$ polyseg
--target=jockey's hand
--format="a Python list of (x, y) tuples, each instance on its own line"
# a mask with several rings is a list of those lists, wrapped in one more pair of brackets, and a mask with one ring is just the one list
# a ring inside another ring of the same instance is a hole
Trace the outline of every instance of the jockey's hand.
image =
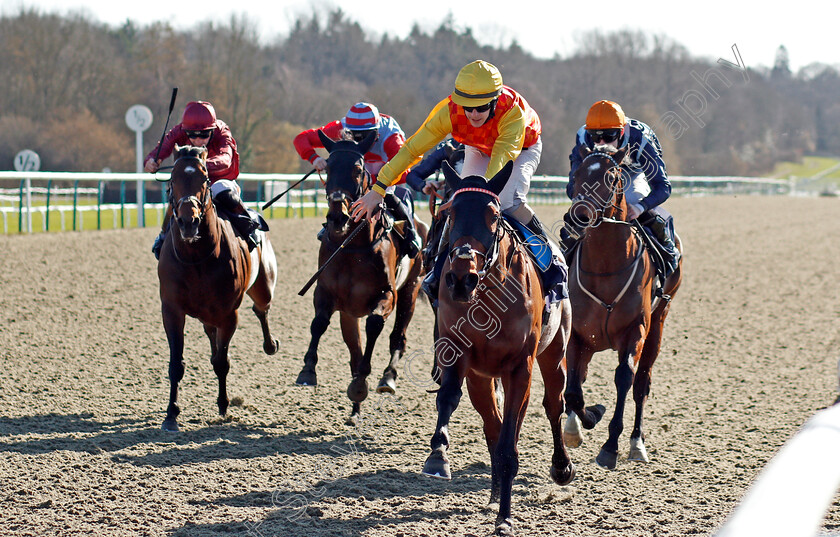
[(423, 194), (431, 195), (436, 194), (439, 189), (443, 187), (444, 181), (427, 181), (422, 189)]
[(323, 172), (326, 169), (327, 165), (327, 161), (323, 158), (319, 156), (315, 158), (315, 159), (312, 163), (315, 170), (319, 172)]
[(628, 220), (633, 220), (639, 217), (644, 211), (644, 207), (640, 204), (630, 204), (628, 207)]
[(373, 189), (352, 204), (351, 209), (351, 217), (357, 222), (364, 218), (369, 220), (373, 220), (379, 215), (379, 207), (383, 202), (384, 198)]
[(145, 162), (144, 168), (146, 172), (151, 173), (155, 173), (160, 167), (160, 161), (150, 158)]

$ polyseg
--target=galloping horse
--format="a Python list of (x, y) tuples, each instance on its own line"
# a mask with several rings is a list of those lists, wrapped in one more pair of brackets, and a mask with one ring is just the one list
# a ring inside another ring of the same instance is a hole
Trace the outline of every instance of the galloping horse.
[[(557, 484), (565, 485), (573, 479), (575, 471), (563, 443), (562, 422), (565, 369), (564, 356), (571, 326), (569, 299), (553, 303), (546, 323), (544, 319), (545, 301), (538, 270), (524, 244), (515, 239), (512, 229), (502, 218), (498, 196), (511, 175), (512, 166), (510, 162), (489, 181), (478, 175), (461, 179), (447, 162), (443, 166), (445, 177), (453, 192), (450, 210), (450, 250), (441, 275), (446, 288), (441, 287), (438, 298), (437, 325), (440, 337), (435, 343), (437, 363), (441, 370), (441, 386), (437, 395), (438, 421), (431, 442), (432, 451), (425, 463), (423, 473), (432, 477), (451, 478), (447, 453), (450, 444), (448, 423), (461, 398), (463, 381), (466, 377), (470, 399), (483, 420), (486, 442), (491, 458), (491, 504), (499, 503), (496, 525), (496, 535), (512, 535), (511, 506), (512, 482), (518, 471), (518, 439), (529, 400), (533, 361), (538, 361), (545, 385), (544, 405), (551, 427), (554, 445), (550, 475)], [(500, 379), (504, 390), (504, 407), (500, 412), (495, 389), (495, 379)]]
[[(618, 364), (615, 371), (617, 397), (615, 410), (609, 426), (609, 436), (596, 459), (597, 464), (610, 469), (615, 468), (618, 455), (618, 439), (623, 429), (623, 415), (626, 397), (632, 385), (636, 409), (634, 425), (630, 438), (630, 460), (648, 462), (642, 427), (644, 405), (650, 390), (652, 368), (660, 349), (663, 325), (673, 297), (681, 284), (681, 262), (664, 283), (664, 287), (657, 298), (655, 268), (637, 228), (627, 221), (627, 206), (624, 194), (629, 182), (620, 165), (627, 150), (608, 152), (603, 146), (582, 151), (583, 161), (574, 176), (574, 202), (570, 210), (572, 218), (587, 226), (583, 237), (569, 262), (570, 268), (569, 286), (573, 313), (572, 333), (567, 354), (568, 378), (565, 397), (570, 411), (566, 429), (566, 443), (573, 448), (582, 442), (579, 425), (590, 430), (602, 418), (605, 409), (601, 404), (585, 409), (582, 387), (592, 355), (596, 352), (611, 349), (618, 352)], [(677, 237), (677, 249), (682, 249)]]
[[(422, 274), (422, 262), (419, 255), (413, 259), (400, 255), (396, 231), (385, 227), (382, 217), (375, 226), (363, 222), (353, 224), (349, 211), (350, 205), (372, 186), (371, 178), (365, 169), (364, 156), (375, 141), (375, 132), (358, 144), (352, 140), (333, 141), (319, 130), (319, 137), (328, 152), (326, 190), (328, 205), (327, 221), (319, 253), (319, 267), (323, 265), (358, 226), (364, 225), (368, 228), (351, 239), (318, 277), (313, 300), (316, 314), (310, 326), (311, 340), (304, 358), (304, 365), (296, 381), (300, 385), (316, 385), (317, 348), (334, 312), (339, 310), (342, 335), (350, 353), (351, 381), (346, 392), (353, 403), (349, 423), (357, 423), (361, 406), (368, 393), (367, 377), (371, 371), (371, 359), (376, 341), (389, 315), (396, 309), (396, 317), (390, 337), (390, 360), (377, 387), (379, 393), (394, 393), (396, 388), (397, 366), (405, 351), (407, 327), (413, 315)], [(360, 341), (359, 319), (366, 316), (366, 342), (363, 354)], [(424, 223), (415, 219), (417, 232), (425, 242), (427, 229)]]
[(185, 318), (188, 314), (202, 322), (211, 346), (211, 362), (219, 382), (218, 404), (219, 414), (224, 416), (229, 404), (226, 387), (226, 379), (229, 368), (228, 348), (238, 323), (238, 309), (246, 292), (254, 302), (253, 309), (261, 324), (264, 351), (271, 356), (279, 349), (279, 342), (271, 337), (267, 317), (273, 295), (277, 270), (275, 254), (267, 236), (263, 236), (260, 244), (250, 253), (245, 241), (236, 236), (229, 222), (218, 217), (211, 198), (210, 183), (206, 166), (206, 147), (176, 147), (175, 162), (170, 178), (169, 201), (173, 211), (171, 231), (166, 235), (158, 266), (163, 322), (170, 348), (169, 376), (171, 385), (167, 415), (162, 428), (171, 431), (178, 431), (177, 417), (180, 411), (177, 401), (179, 384), (184, 374), (183, 354)]

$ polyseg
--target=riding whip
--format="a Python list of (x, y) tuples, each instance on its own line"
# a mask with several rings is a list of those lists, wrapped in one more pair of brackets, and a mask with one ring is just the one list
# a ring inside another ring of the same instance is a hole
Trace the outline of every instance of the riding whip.
[(162, 136), (158, 145), (155, 161), (158, 161), (163, 141), (167, 132), (169, 120), (173, 111), (178, 89), (177, 87), (174, 87), (172, 91), (171, 100), (169, 106), (168, 114)]
[(306, 179), (313, 173), (317, 170), (313, 169), (305, 175), (299, 180), (290, 186), (284, 191), (266, 203), (262, 206), (262, 210), (266, 209), (288, 192)]

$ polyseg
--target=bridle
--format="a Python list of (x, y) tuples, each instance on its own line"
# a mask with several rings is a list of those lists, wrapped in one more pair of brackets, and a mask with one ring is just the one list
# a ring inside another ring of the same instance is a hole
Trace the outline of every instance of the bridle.
[(614, 180), (608, 182), (610, 195), (608, 199), (602, 201), (599, 196), (594, 196), (596, 200), (602, 202), (600, 206), (592, 200), (593, 196), (588, 196), (584, 194), (580, 194), (573, 199), (572, 210), (577, 205), (583, 205), (594, 213), (594, 217), (587, 222), (587, 227), (595, 228), (604, 223), (624, 225), (631, 225), (631, 223), (623, 220), (618, 220), (604, 215), (610, 209), (619, 210), (621, 200), (627, 187), (625, 174), (621, 170), (620, 164), (611, 154), (601, 151), (593, 151), (584, 158), (578, 169), (582, 168), (588, 159), (592, 157), (603, 157), (609, 160), (613, 165), (604, 174), (604, 178), (610, 177)]
[[(171, 185), (171, 178), (169, 184), (169, 203), (173, 211), (173, 214), (177, 214), (182, 204), (187, 203), (193, 203), (200, 208), (199, 216), (199, 220), (203, 221), (205, 215), (208, 207), (212, 204), (212, 200), (209, 188), (204, 188), (203, 191), (202, 199), (198, 199), (195, 195), (184, 196), (176, 201), (173, 195)], [(179, 158), (175, 161), (175, 165), (182, 160), (193, 160), (201, 162), (200, 158), (193, 156), (184, 156)], [(205, 173), (204, 178), (204, 185), (209, 186), (210, 182), (209, 177)]]
[[(330, 158), (335, 154), (343, 152), (348, 153), (355, 154), (358, 158), (355, 162), (361, 161), (361, 166), (363, 173), (362, 182), (356, 182), (355, 190), (348, 202), (350, 203), (354, 202), (367, 192), (371, 187), (371, 176), (365, 166), (364, 155), (359, 151), (351, 149), (344, 149), (340, 148), (331, 150), (328, 160), (328, 167)], [(328, 202), (344, 202), (348, 197), (346, 193), (339, 190), (335, 190), (326, 194)], [(329, 173), (328, 175), (327, 183), (329, 183)]]
[[(494, 223), (496, 230), (492, 233), (490, 241), (484, 241), (477, 239), (480, 244), (484, 247), (484, 252), (479, 251), (472, 247), (471, 243), (466, 243), (451, 249), (448, 254), (450, 265), (457, 259), (470, 260), (480, 256), (485, 260), (481, 270), (476, 272), (480, 280), (485, 277), (499, 256), (502, 228), (502, 214), (499, 209)], [(464, 192), (477, 192), (489, 195), (492, 197), (496, 205), (500, 208), (500, 203), (498, 195), (491, 191), (485, 189), (472, 187), (465, 187), (454, 192), (449, 200), (451, 204), (456, 196)], [(451, 212), (449, 218), (452, 219)]]

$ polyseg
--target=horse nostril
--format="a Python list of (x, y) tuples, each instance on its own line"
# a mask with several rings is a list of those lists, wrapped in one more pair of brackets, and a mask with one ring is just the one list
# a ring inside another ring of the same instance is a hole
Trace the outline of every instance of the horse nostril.
[(450, 288), (454, 287), (457, 281), (454, 275), (450, 272), (445, 275), (445, 279), (447, 287)]
[(464, 281), (465, 286), (468, 291), (471, 291), (475, 289), (478, 283), (479, 279), (477, 274), (473, 273), (470, 273), (465, 276)]

